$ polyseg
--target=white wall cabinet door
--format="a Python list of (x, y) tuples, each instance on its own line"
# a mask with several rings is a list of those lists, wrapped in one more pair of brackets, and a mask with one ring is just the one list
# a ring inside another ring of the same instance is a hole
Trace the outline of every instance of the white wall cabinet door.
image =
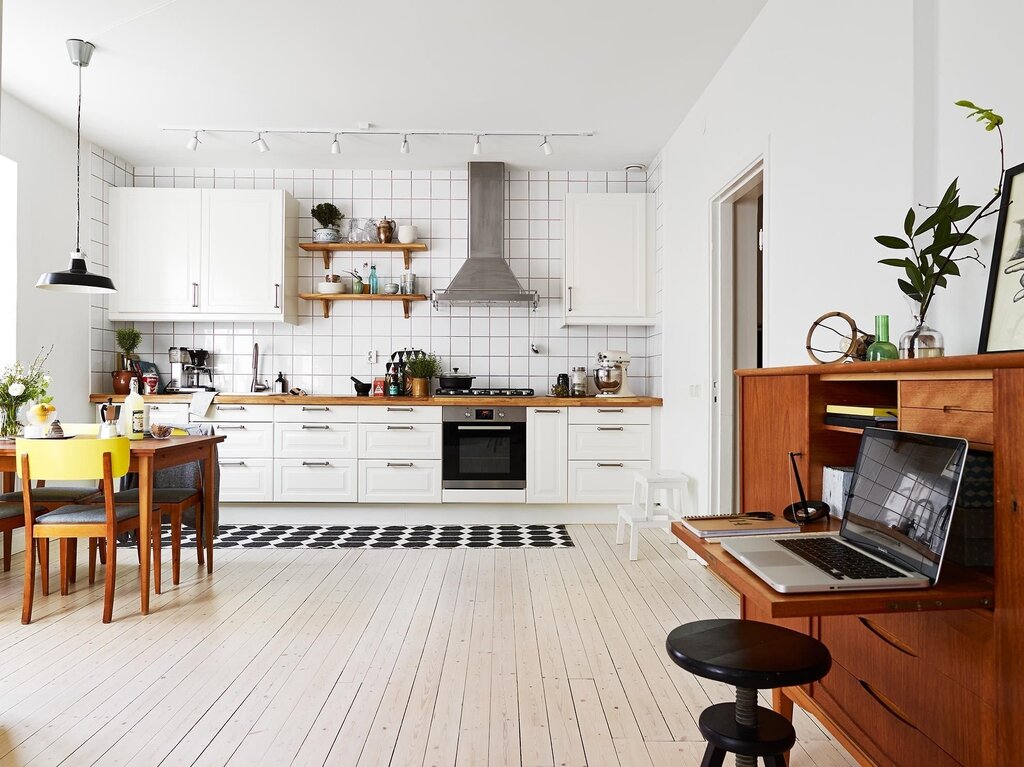
[(651, 195), (636, 193), (566, 194), (565, 203), (564, 319), (566, 325), (611, 324), (653, 325), (654, 306), (653, 225), (654, 203)]
[(111, 188), (110, 193), (109, 253), (112, 279), (117, 289), (109, 298), (109, 312), (111, 320), (136, 319), (143, 315), (151, 319), (195, 314), (199, 311), (202, 199), (201, 190), (138, 188)]
[(224, 314), (271, 314), (283, 312), (285, 193), (279, 190), (202, 190), (202, 241), (203, 281), (201, 285), (201, 305), (203, 313)]
[(528, 503), (566, 503), (568, 483), (568, 408), (530, 408), (527, 413), (527, 489), (526, 498)]

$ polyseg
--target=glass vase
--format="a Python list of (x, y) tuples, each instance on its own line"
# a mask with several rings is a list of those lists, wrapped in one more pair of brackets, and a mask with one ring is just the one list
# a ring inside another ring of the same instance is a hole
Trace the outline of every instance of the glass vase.
[(907, 359), (938, 357), (944, 356), (944, 338), (941, 332), (929, 326), (926, 322), (918, 320), (916, 325), (902, 334), (899, 345), (900, 358)]
[(11, 440), (16, 438), (19, 434), (22, 426), (18, 419), (20, 404), (16, 403), (3, 403), (0, 407), (0, 440)]

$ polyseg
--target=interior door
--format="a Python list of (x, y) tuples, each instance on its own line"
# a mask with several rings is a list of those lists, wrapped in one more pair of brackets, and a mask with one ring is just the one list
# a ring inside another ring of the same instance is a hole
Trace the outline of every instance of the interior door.
[(110, 319), (132, 319), (139, 315), (153, 320), (169, 314), (189, 314), (198, 312), (201, 257), (201, 190), (141, 188), (111, 188), (110, 193), (110, 254), (111, 276), (118, 291), (109, 298)]
[(247, 314), (281, 314), (284, 252), (284, 192), (275, 190), (202, 190), (203, 260), (202, 313)]

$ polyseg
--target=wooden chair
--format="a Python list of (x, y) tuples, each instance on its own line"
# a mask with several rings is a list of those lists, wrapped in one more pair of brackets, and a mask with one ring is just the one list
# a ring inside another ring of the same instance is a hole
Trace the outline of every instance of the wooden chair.
[[(3, 533), (3, 572), (11, 571), (12, 539), (13, 531), (24, 526), (24, 503), (0, 502), (0, 529)], [(32, 511), (37, 516), (49, 510), (45, 507), (37, 504), (33, 506)]]
[[(43, 592), (47, 594), (46, 553), (49, 538), (61, 539), (61, 594), (67, 594), (69, 580), (68, 541), (83, 537), (104, 539), (106, 546), (106, 565), (103, 619), (104, 624), (111, 622), (116, 575), (116, 537), (126, 531), (140, 529), (139, 505), (114, 504), (113, 480), (127, 473), (130, 459), (129, 442), (125, 437), (111, 439), (80, 439), (64, 441), (31, 440), (19, 439), (16, 444), (17, 470), (23, 482), (26, 564), (22, 623), (30, 624), (34, 591), (36, 550), (34, 544), (37, 539), (46, 543), (40, 549), (40, 564), (44, 568), (42, 582)], [(71, 504), (35, 517), (32, 504), (33, 490), (31, 484), (33, 476), (42, 479), (64, 481), (101, 480), (103, 504)]]

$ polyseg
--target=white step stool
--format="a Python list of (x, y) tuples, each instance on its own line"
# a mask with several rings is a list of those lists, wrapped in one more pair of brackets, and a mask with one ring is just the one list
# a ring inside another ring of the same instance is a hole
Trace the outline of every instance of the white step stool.
[(634, 488), (632, 504), (618, 505), (618, 519), (616, 535), (616, 544), (622, 544), (625, 539), (625, 527), (629, 525), (630, 533), (629, 556), (630, 561), (638, 559), (639, 529), (657, 527), (668, 529), (671, 520), (680, 518), (685, 515), (687, 500), (686, 491), (689, 479), (684, 473), (668, 471), (639, 471), (634, 473)]

